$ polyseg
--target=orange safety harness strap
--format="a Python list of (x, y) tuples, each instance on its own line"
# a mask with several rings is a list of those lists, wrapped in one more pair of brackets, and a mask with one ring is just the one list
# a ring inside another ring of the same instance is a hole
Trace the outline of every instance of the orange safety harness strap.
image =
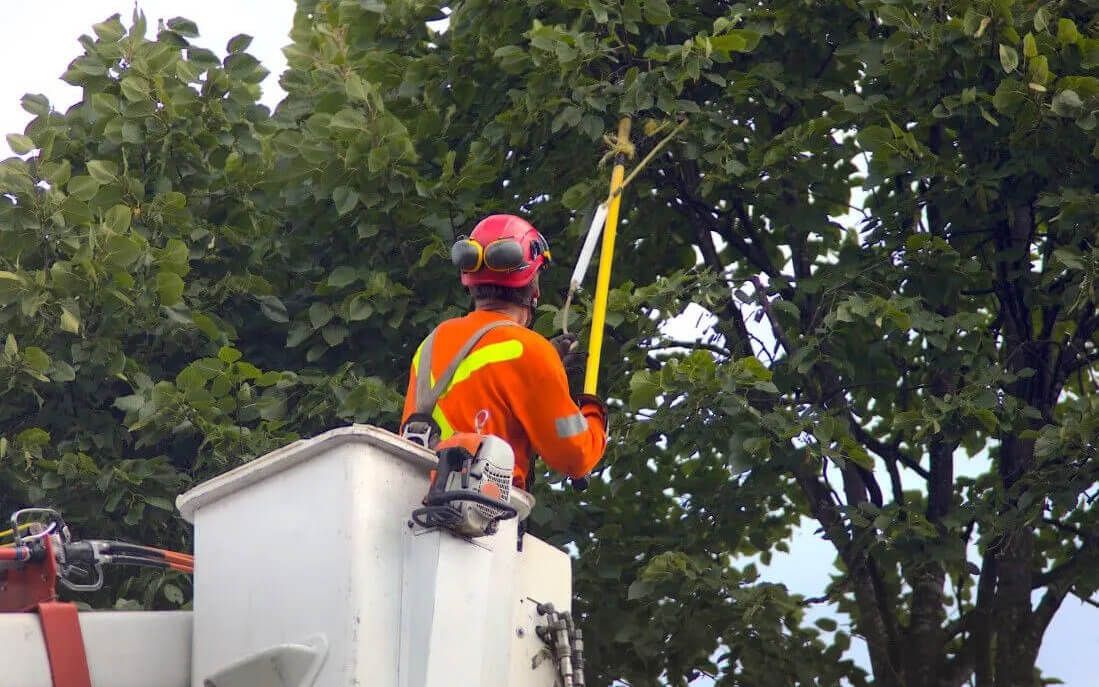
[(90, 673), (80, 626), (77, 607), (71, 603), (51, 601), (38, 603), (37, 612), (41, 623), (52, 679), (53, 687), (91, 687)]

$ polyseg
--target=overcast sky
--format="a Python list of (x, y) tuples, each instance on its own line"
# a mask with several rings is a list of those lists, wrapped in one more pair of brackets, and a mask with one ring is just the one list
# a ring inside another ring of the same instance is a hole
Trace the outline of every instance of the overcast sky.
[[(4, 0), (0, 37), (0, 133), (22, 132), (30, 116), (21, 109), (19, 102), (24, 93), (44, 93), (57, 109), (63, 110), (81, 98), (80, 90), (58, 80), (70, 61), (82, 51), (76, 39), (83, 33), (91, 34), (91, 26), (117, 12), (129, 26), (133, 3), (107, 0)], [(286, 65), (280, 49), (287, 44), (294, 4), (291, 0), (145, 0), (140, 3), (152, 32), (159, 20), (182, 15), (196, 22), (202, 35), (196, 42), (223, 55), (227, 40), (240, 32), (255, 37), (249, 51), (272, 72), (264, 84), (264, 102), (272, 106), (282, 97), (276, 81)], [(1099, 612), (1069, 597), (1046, 637), (1039, 664), (1071, 687), (1091, 687), (1097, 683), (1095, 657), (1099, 651)], [(831, 572), (834, 553), (829, 543), (805, 533), (795, 539), (791, 556), (776, 555), (773, 565), (761, 571), (767, 579), (786, 583), (793, 591), (810, 596), (820, 596)], [(0, 158), (11, 154), (5, 141), (0, 136)], [(964, 469), (969, 459), (959, 457), (960, 468)]]

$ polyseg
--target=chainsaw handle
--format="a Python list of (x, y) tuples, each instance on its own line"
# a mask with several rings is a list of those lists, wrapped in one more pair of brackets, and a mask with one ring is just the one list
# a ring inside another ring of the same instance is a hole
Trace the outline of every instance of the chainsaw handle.
[(518, 510), (512, 505), (475, 492), (461, 491), (446, 491), (442, 492), (430, 493), (424, 499), (425, 506), (433, 506), (446, 505), (455, 501), (467, 501), (502, 511), (501, 515), (495, 519), (500, 520), (506, 520), (518, 516)]

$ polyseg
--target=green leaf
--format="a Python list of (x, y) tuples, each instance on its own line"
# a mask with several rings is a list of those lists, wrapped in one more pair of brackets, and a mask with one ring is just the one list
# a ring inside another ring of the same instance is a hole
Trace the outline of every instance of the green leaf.
[(738, 52), (745, 53), (753, 51), (758, 45), (762, 34), (746, 29), (736, 29), (710, 38), (711, 47), (715, 50), (721, 52)]
[(296, 347), (308, 339), (312, 334), (312, 328), (301, 322), (296, 322), (289, 330), (285, 344), (285, 347), (290, 348)]
[(1063, 46), (1075, 43), (1079, 41), (1081, 37), (1077, 28), (1073, 20), (1066, 18), (1059, 18), (1057, 26), (1057, 42)]
[(144, 253), (142, 244), (136, 240), (126, 236), (117, 235), (107, 238), (107, 251), (103, 258), (105, 263), (110, 266), (120, 268), (125, 268), (133, 264)]
[(652, 373), (646, 370), (641, 370), (636, 372), (631, 376), (629, 384), (630, 391), (629, 402), (631, 409), (638, 410), (653, 408), (662, 389), (658, 379), (654, 377)]
[(100, 184), (109, 184), (117, 181), (117, 168), (113, 162), (105, 160), (92, 160), (87, 163), (87, 169), (90, 176)]
[(869, 470), (873, 470), (874, 466), (874, 461), (864, 447), (860, 444), (856, 442), (848, 435), (844, 435), (839, 438), (839, 443), (847, 458), (858, 465)]
[(320, 329), (330, 321), (334, 317), (334, 312), (328, 304), (319, 302), (311, 305), (309, 309), (309, 318), (314, 330)]
[(48, 99), (43, 94), (27, 94), (22, 97), (21, 102), (22, 108), (29, 113), (38, 116), (46, 116), (50, 111), (50, 105)]
[(353, 189), (347, 186), (339, 186), (333, 189), (332, 195), (333, 201), (339, 215), (344, 215), (354, 210), (359, 201), (358, 193)]
[(1060, 116), (1067, 117), (1075, 116), (1083, 107), (1083, 103), (1080, 97), (1075, 91), (1069, 90), (1063, 90), (1056, 94), (1051, 103), (1051, 107), (1052, 111)]
[(837, 630), (838, 626), (835, 620), (828, 618), (818, 618), (814, 624), (821, 629), (827, 632), (833, 632)]
[(1048, 5), (1044, 5), (1036, 11), (1033, 22), (1036, 30), (1043, 33), (1049, 27), (1050, 15)]
[(48, 376), (55, 382), (68, 382), (76, 379), (76, 371), (70, 364), (62, 360), (52, 360), (52, 365), (48, 372)]
[(72, 177), (69, 181), (67, 187), (68, 192), (73, 196), (84, 201), (88, 201), (92, 199), (98, 191), (100, 184), (97, 180), (90, 176), (81, 176)]
[(182, 17), (176, 17), (166, 21), (166, 26), (173, 31), (183, 36), (190, 38), (198, 37), (199, 33), (197, 25), (193, 22)]
[(353, 101), (363, 102), (368, 99), (370, 90), (367, 84), (357, 74), (349, 74), (345, 84), (346, 93), (349, 99)]
[(1024, 55), (1028, 60), (1038, 56), (1038, 50), (1036, 41), (1032, 33), (1028, 32), (1024, 38)]
[(1064, 265), (1072, 269), (1078, 270), (1082, 270), (1086, 269), (1086, 265), (1082, 256), (1076, 252), (1069, 248), (1061, 247), (1054, 250), (1053, 254), (1056, 259)]
[(583, 208), (588, 202), (588, 198), (590, 191), (590, 186), (585, 182), (581, 182), (570, 187), (563, 193), (561, 201), (564, 206), (570, 210), (577, 211)]
[(368, 319), (374, 312), (374, 307), (370, 298), (366, 295), (361, 293), (356, 295), (349, 301), (349, 317), (350, 321), (359, 321)]
[(289, 322), (289, 317), (286, 307), (281, 300), (274, 296), (267, 295), (258, 297), (261, 310), (266, 317), (272, 321), (282, 323)]
[(222, 346), (218, 352), (218, 359), (225, 363), (230, 364), (237, 362), (242, 358), (242, 353), (238, 350), (229, 346)]
[(160, 300), (161, 305), (170, 306), (180, 302), (185, 289), (184, 283), (181, 277), (177, 274), (173, 272), (162, 271), (157, 273), (156, 278), (156, 291)]
[(993, 103), (997, 111), (1005, 115), (1010, 115), (1015, 113), (1023, 102), (1027, 99), (1027, 95), (1022, 83), (1013, 79), (1004, 79), (998, 86), (993, 98)]
[(10, 360), (15, 358), (19, 351), (16, 338), (13, 334), (8, 333), (5, 339), (5, 344), (3, 352), (6, 359)]
[(104, 215), (104, 224), (114, 232), (120, 234), (126, 233), (130, 228), (133, 216), (131, 208), (125, 205), (115, 205)]
[(494, 53), (494, 57), (498, 62), (501, 68), (505, 73), (512, 74), (520, 74), (531, 63), (527, 51), (518, 46), (510, 45), (499, 47)]
[(78, 334), (80, 330), (80, 320), (75, 314), (68, 309), (63, 307), (60, 314), (59, 323), (62, 330), (69, 333)]
[(672, 22), (672, 15), (671, 8), (666, 0), (642, 0), (644, 17), (647, 22), (654, 25), (662, 26)]
[(171, 500), (163, 496), (143, 495), (142, 498), (146, 504), (170, 513), (175, 513), (175, 507)]
[(329, 276), (327, 281), (328, 285), (337, 288), (341, 288), (350, 285), (359, 279), (358, 271), (354, 268), (349, 266), (339, 266)]
[(244, 51), (249, 47), (253, 40), (252, 36), (245, 34), (238, 34), (229, 40), (226, 48), (228, 53), (239, 53)]
[(30, 137), (22, 134), (8, 134), (6, 138), (9, 146), (16, 154), (21, 155), (29, 153), (37, 147)]
[(117, 42), (125, 36), (126, 31), (117, 13), (103, 22), (92, 25), (93, 30), (99, 38), (105, 42), (113, 43)]
[(343, 109), (336, 113), (332, 118), (329, 125), (333, 130), (356, 131), (360, 131), (366, 129), (366, 118), (360, 111), (353, 109)]
[(286, 416), (286, 399), (281, 394), (266, 392), (263, 396), (257, 400), (256, 405), (261, 418), (268, 421), (279, 420)]
[(162, 250), (158, 251), (156, 263), (162, 270), (175, 273), (182, 276), (188, 273), (190, 269), (189, 260), (189, 251), (186, 243), (178, 239), (169, 239)]
[(41, 447), (47, 445), (51, 439), (50, 433), (38, 427), (32, 427), (19, 432), (16, 436), (16, 441), (25, 446), (32, 447)]
[(628, 586), (627, 593), (627, 600), (631, 601), (643, 599), (647, 597), (653, 592), (654, 586), (652, 583), (641, 579), (637, 579)]
[(999, 58), (1002, 66), (1005, 72), (1010, 73), (1014, 72), (1017, 68), (1019, 64), (1019, 57), (1017, 51), (1013, 47), (1003, 44), (999, 44)]
[(28, 346), (23, 353), (23, 359), (30, 368), (38, 372), (43, 373), (50, 367), (51, 361), (50, 357), (40, 348), (33, 346)]
[[(172, 603), (178, 605), (184, 603), (184, 597), (183, 593), (178, 586), (169, 583), (164, 585), (162, 589), (165, 599)], [(164, 510), (174, 511), (174, 508), (169, 508)], [(150, 505), (159, 506), (156, 502)]]
[(145, 100), (149, 98), (149, 91), (144, 79), (132, 75), (128, 75), (122, 79), (120, 84), (121, 92), (126, 99), (131, 102), (136, 102)]
[(336, 324), (329, 324), (322, 329), (322, 337), (328, 345), (334, 347), (339, 345), (345, 340), (349, 333), (349, 331), (345, 326)]

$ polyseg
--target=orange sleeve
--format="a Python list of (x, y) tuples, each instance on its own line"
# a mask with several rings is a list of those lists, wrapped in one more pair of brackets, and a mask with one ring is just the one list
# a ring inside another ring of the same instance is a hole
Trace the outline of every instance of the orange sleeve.
[(406, 391), (402, 416), (401, 427), (415, 411), (416, 399), (416, 390), (417, 362), (424, 342), (421, 342), (415, 352), (412, 360), (409, 365), (409, 379)]
[(514, 406), (515, 416), (526, 432), (536, 453), (553, 469), (572, 477), (586, 476), (602, 458), (606, 445), (606, 433), (602, 412), (585, 404), (584, 409), (579, 408), (570, 396), (567, 377), (558, 355), (549, 342), (539, 336), (524, 342), (528, 349), (523, 356), (525, 392)]

